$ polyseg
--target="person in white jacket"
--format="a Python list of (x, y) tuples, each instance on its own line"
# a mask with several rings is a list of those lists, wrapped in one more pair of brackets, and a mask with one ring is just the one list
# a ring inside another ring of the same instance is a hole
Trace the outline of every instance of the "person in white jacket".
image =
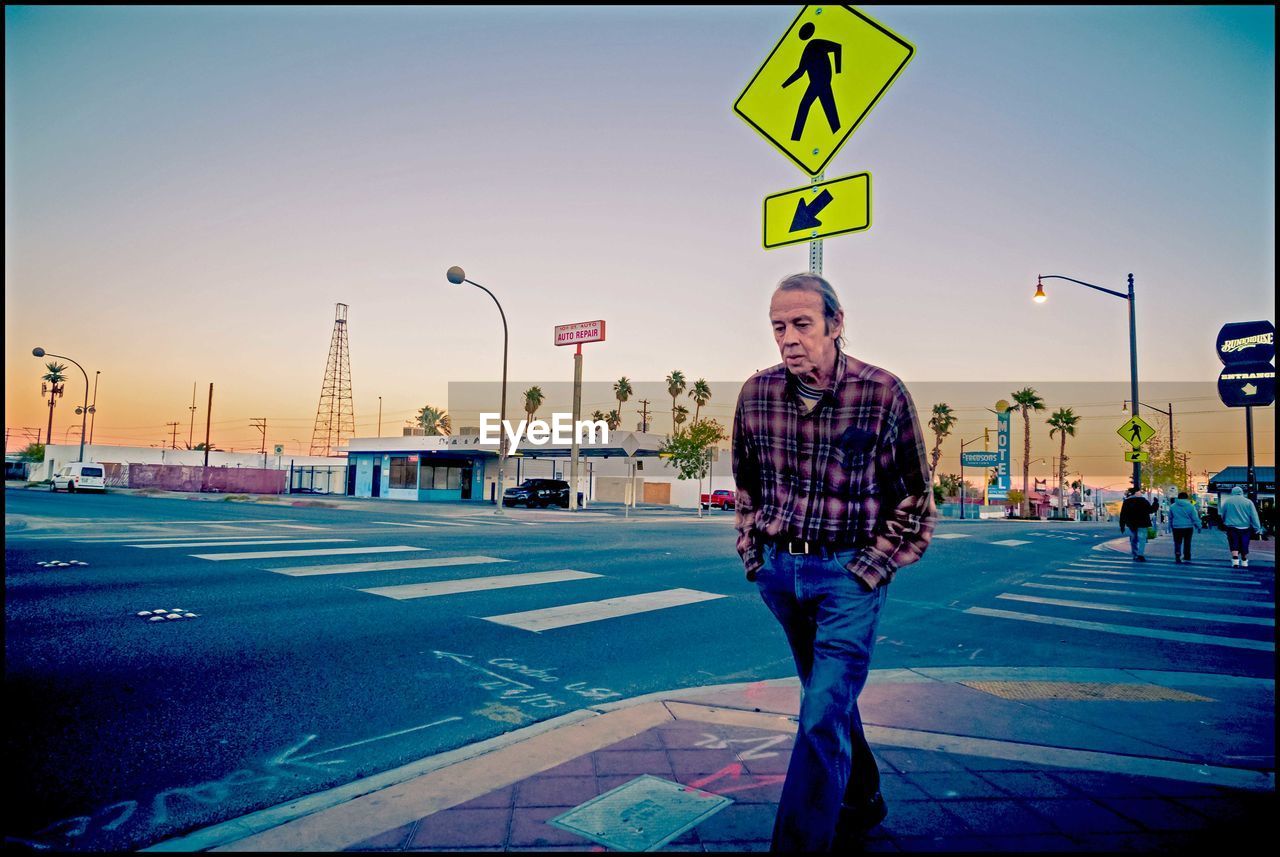
[(1253, 502), (1244, 495), (1241, 486), (1236, 486), (1231, 489), (1231, 494), (1220, 502), (1219, 510), (1228, 538), (1228, 542), (1232, 555), (1232, 567), (1248, 567), (1248, 553), (1250, 538), (1254, 533), (1261, 535), (1262, 527), (1257, 510)]

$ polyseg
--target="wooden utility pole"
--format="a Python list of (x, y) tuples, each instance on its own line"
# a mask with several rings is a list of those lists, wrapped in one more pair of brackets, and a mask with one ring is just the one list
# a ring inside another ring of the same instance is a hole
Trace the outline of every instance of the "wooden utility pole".
[(166, 423), (166, 426), (171, 428), (171, 448), (176, 450), (176, 433), (179, 423), (175, 421)]
[(639, 404), (643, 405), (642, 412), (642, 424), (641, 431), (642, 433), (647, 432), (648, 412), (649, 400), (641, 400)]

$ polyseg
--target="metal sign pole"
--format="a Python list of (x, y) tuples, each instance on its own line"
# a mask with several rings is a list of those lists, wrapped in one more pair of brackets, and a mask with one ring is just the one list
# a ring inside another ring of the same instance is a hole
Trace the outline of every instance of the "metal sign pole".
[[(816, 239), (809, 242), (809, 258), (810, 270), (813, 274), (821, 275), (823, 271), (822, 239)], [(822, 172), (812, 178), (811, 184), (816, 185), (824, 180), (825, 172)]]
[(579, 510), (578, 499), (579, 465), (579, 442), (578, 423), (581, 418), (582, 356), (582, 346), (579, 342), (574, 355), (573, 421), (573, 432), (571, 452), (570, 485), (569, 509), (575, 511)]
[(1252, 413), (1252, 406), (1245, 406), (1246, 420), (1247, 460), (1247, 486), (1246, 493), (1252, 503), (1257, 506), (1257, 488), (1254, 449), (1254, 439)]

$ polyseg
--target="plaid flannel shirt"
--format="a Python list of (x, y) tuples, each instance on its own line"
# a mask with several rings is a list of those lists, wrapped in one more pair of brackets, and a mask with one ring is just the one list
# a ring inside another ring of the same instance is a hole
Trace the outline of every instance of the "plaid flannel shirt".
[(860, 549), (847, 568), (871, 589), (889, 583), (897, 569), (918, 561), (929, 544), (936, 518), (922, 431), (910, 395), (900, 380), (892, 374), (839, 352), (832, 384), (808, 414), (796, 393), (796, 378), (781, 364), (755, 374), (743, 386), (737, 403), (733, 429), (733, 470), (737, 486), (736, 503), (737, 549), (745, 565), (747, 580), (753, 580), (762, 563), (763, 541), (784, 537)]

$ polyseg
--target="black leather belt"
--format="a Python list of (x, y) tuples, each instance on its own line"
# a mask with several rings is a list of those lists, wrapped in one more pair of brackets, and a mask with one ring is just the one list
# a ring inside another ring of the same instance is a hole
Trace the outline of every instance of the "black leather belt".
[(772, 543), (780, 551), (784, 551), (793, 555), (833, 554), (842, 551), (855, 550), (856, 546), (849, 544), (835, 544), (814, 542), (791, 538), (774, 539)]

